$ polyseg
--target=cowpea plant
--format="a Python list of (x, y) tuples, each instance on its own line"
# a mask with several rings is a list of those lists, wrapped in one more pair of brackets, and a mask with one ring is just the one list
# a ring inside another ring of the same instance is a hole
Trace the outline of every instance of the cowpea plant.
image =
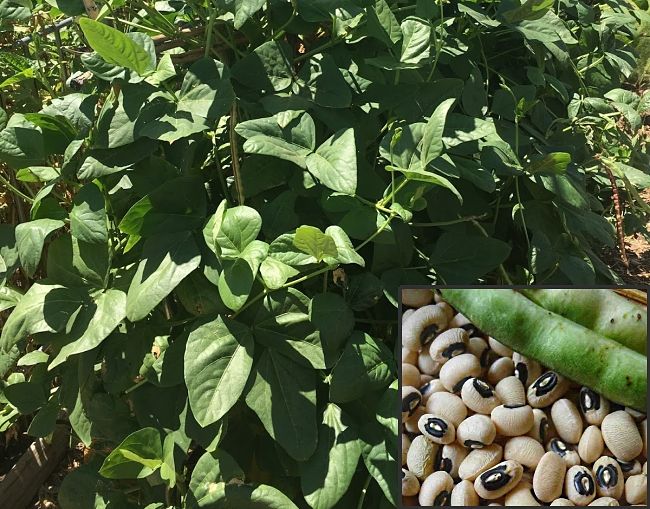
[[(84, 465), (67, 475), (58, 494), (62, 509), (97, 507), (195, 508), (248, 507), (337, 509), (389, 507), (397, 503), (395, 323), (398, 285), (430, 282), (597, 282), (618, 277), (598, 258), (601, 245), (615, 245), (611, 197), (612, 181), (626, 204), (625, 228), (641, 232), (649, 211), (638, 193), (650, 185), (644, 127), (650, 96), (632, 85), (635, 57), (631, 49), (640, 12), (626, 1), (539, 0), (484, 2), (345, 0), (110, 1), (100, 4), (97, 20), (80, 15), (68, 31), (33, 34), (23, 61), (2, 56), (4, 107), (0, 112), (0, 154), (5, 224), (0, 225), (0, 310), (4, 312), (0, 351), (0, 431), (26, 417), (30, 436), (47, 436), (64, 417), (90, 452)], [(9, 40), (16, 24), (26, 33), (50, 19), (83, 14), (78, 1), (0, 1), (0, 27)]]

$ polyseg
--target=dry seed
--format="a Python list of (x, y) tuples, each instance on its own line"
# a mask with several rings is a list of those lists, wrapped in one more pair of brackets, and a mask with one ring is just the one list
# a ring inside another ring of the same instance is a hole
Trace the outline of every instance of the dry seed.
[(423, 414), (418, 421), (418, 428), (423, 435), (430, 440), (438, 444), (448, 444), (454, 441), (456, 437), (456, 431), (454, 425), (449, 421), (443, 417), (432, 414)]
[(411, 472), (403, 468), (402, 469), (402, 473), (401, 494), (404, 496), (412, 496), (417, 495), (420, 490), (420, 483), (417, 477)]
[(407, 454), (407, 466), (408, 470), (414, 473), (420, 480), (424, 480), (433, 470), (435, 457), (438, 449), (438, 445), (432, 442), (423, 436), (418, 434), (413, 440)]
[(530, 431), (526, 434), (529, 436), (540, 442), (541, 444), (545, 444), (547, 440), (549, 428), (549, 424), (547, 415), (544, 411), (540, 409), (534, 408), (533, 411), (534, 424)]
[(495, 352), (502, 357), (512, 357), (513, 351), (508, 347), (492, 337), (488, 337), (488, 342), (491, 349)]
[(621, 468), (624, 478), (627, 478), (633, 475), (636, 475), (642, 472), (642, 467), (639, 461), (635, 460), (631, 461), (624, 461), (617, 458), (616, 460)]
[(409, 437), (404, 433), (403, 434), (402, 432), (401, 437), (402, 463), (400, 464), (404, 465), (406, 464), (407, 454), (411, 444), (411, 441)]
[(417, 351), (413, 351), (402, 347), (402, 354), (401, 358), (403, 363), (407, 363), (415, 366), (417, 365), (418, 357), (419, 355)]
[(563, 398), (556, 401), (551, 408), (551, 417), (556, 430), (561, 439), (566, 442), (572, 444), (576, 444), (579, 442), (583, 429), (582, 419), (578, 410), (574, 404), (568, 398)]
[(607, 415), (603, 420), (601, 427), (603, 438), (605, 443), (612, 453), (619, 459), (625, 461), (630, 461), (637, 457), (643, 451), (643, 442), (636, 424), (628, 412), (620, 410)]
[(420, 387), (420, 372), (417, 367), (411, 364), (406, 363), (402, 363), (402, 385), (407, 386)]
[(479, 503), (479, 498), (475, 490), (472, 482), (467, 480), (462, 480), (452, 489), (450, 504), (452, 506), (477, 506)]
[(447, 317), (444, 311), (436, 305), (429, 305), (419, 308), (402, 324), (402, 345), (411, 350), (417, 350), (432, 341), (435, 336), (447, 326)]
[(446, 390), (438, 378), (431, 380), (420, 387), (419, 390), (422, 396), (422, 404), (425, 405), (427, 404), (429, 399), (432, 394), (440, 392), (446, 392)]
[(427, 414), (426, 410), (423, 406), (419, 406), (415, 411), (412, 416), (403, 421), (405, 430), (409, 433), (414, 434), (421, 434), (418, 427), (418, 423), (421, 416)]
[(418, 308), (430, 304), (434, 299), (434, 293), (431, 289), (414, 288), (402, 289), (401, 296), (402, 305), (414, 308)]
[(551, 503), (550, 506), (575, 506), (575, 504), (569, 500), (565, 498), (558, 498)]
[(422, 396), (418, 390), (414, 387), (410, 386), (403, 386), (401, 391), (402, 397), (402, 407), (401, 411), (403, 420), (413, 415), (415, 411), (419, 406), (422, 400)]
[(610, 406), (609, 401), (588, 387), (582, 387), (579, 396), (580, 408), (584, 416), (587, 423), (594, 425), (600, 425), (605, 417), (609, 412)]
[(434, 361), (443, 364), (453, 357), (465, 353), (469, 338), (467, 331), (460, 328), (453, 328), (446, 330), (438, 335), (431, 344), (429, 350), (429, 354)]
[(504, 447), (504, 459), (516, 461), (525, 467), (534, 470), (545, 453), (543, 446), (539, 442), (532, 438), (527, 436), (516, 436), (508, 440)]
[(542, 372), (540, 364), (534, 360), (515, 352), (512, 356), (514, 367), (514, 374), (521, 382), (527, 388), (540, 376)]
[(489, 366), (487, 374), (487, 378), (488, 382), (495, 386), (498, 382), (507, 377), (513, 375), (514, 371), (514, 364), (511, 358), (507, 357), (501, 357), (496, 360)]
[(604, 443), (600, 429), (594, 425), (590, 425), (584, 432), (580, 438), (578, 446), (578, 453), (582, 460), (586, 463), (592, 464), (601, 456), (604, 448)]
[(494, 408), (491, 414), (491, 419), (494, 423), (498, 434), (505, 436), (516, 436), (525, 434), (529, 432), (533, 426), (534, 420), (532, 408), (527, 405), (515, 406), (505, 405), (501, 405)]
[(494, 440), (496, 436), (496, 429), (494, 424), (490, 418), (481, 414), (474, 414), (460, 423), (456, 431), (457, 441), (464, 446), (472, 449), (481, 448), (491, 444)]
[(492, 410), (501, 403), (493, 388), (486, 382), (478, 378), (469, 378), (464, 384), (461, 391), (461, 396), (463, 401), (467, 407), (477, 413), (489, 415)]
[(417, 363), (418, 368), (420, 372), (432, 376), (437, 376), (439, 373), (443, 363), (436, 362), (432, 360), (425, 348), (419, 353)]
[(488, 343), (481, 337), (474, 336), (469, 338), (467, 346), (467, 352), (472, 354), (476, 356), (479, 360), (482, 367), (485, 368), (489, 365), (489, 353), (490, 351)]
[(625, 483), (625, 499), (630, 504), (636, 504), (645, 503), (647, 498), (647, 476), (644, 474), (637, 474), (628, 478)]
[(445, 445), (439, 449), (435, 463), (435, 469), (445, 471), (451, 475), (453, 479), (458, 478), (458, 470), (460, 465), (467, 455), (469, 451), (468, 449), (457, 443), (451, 443)]
[(516, 487), (505, 496), (505, 506), (541, 506), (542, 504), (537, 500), (532, 491), (532, 486), (530, 482), (522, 479)]
[(481, 369), (479, 360), (474, 355), (465, 353), (452, 358), (443, 365), (439, 374), (439, 378), (447, 390), (455, 393), (460, 391), (465, 380), (470, 377), (476, 377), (480, 375)]
[(552, 371), (548, 371), (536, 379), (529, 387), (527, 393), (527, 398), (529, 403), (532, 407), (539, 408), (545, 407), (551, 405), (560, 398), (568, 391), (570, 385), (567, 379), (560, 375)]
[(525, 389), (521, 381), (514, 375), (502, 379), (497, 384), (495, 388), (495, 392), (503, 404), (508, 405), (522, 405), (526, 404), (526, 394)]
[(581, 465), (576, 465), (569, 468), (566, 474), (565, 481), (565, 493), (569, 499), (577, 505), (583, 506), (588, 504), (595, 498), (596, 492), (595, 481), (591, 472), (585, 467)]
[(465, 459), (461, 463), (458, 470), (459, 478), (474, 481), (479, 474), (499, 463), (502, 459), (503, 449), (499, 444), (493, 444), (483, 448), (471, 450)]
[(467, 416), (467, 408), (459, 396), (446, 392), (436, 392), (429, 397), (426, 406), (426, 412), (431, 414), (440, 415), (452, 423), (456, 428)]
[(521, 465), (514, 461), (510, 460), (506, 460), (485, 471), (476, 478), (474, 482), (474, 487), (477, 493), (480, 497), (488, 500), (492, 500), (501, 497), (513, 489), (520, 481), (523, 473), (523, 469)]
[(553, 452), (558, 455), (564, 460), (568, 467), (580, 464), (581, 460), (577, 452), (570, 446), (558, 438), (552, 438), (547, 445), (546, 450)]
[(616, 499), (611, 497), (602, 497), (596, 499), (589, 504), (587, 505), (592, 506), (618, 506), (620, 505)]
[(429, 505), (442, 506), (449, 505), (451, 493), (454, 486), (453, 480), (447, 472), (438, 471), (431, 474), (425, 479), (421, 486), (418, 498), (421, 505)]
[(600, 497), (608, 497), (621, 498), (624, 487), (624, 479), (622, 470), (618, 462), (613, 458), (606, 456), (602, 456), (593, 463), (592, 470), (596, 484), (597, 495)]
[(557, 498), (561, 495), (564, 484), (566, 469), (566, 465), (562, 459), (556, 454), (552, 452), (546, 452), (542, 457), (539, 462), (533, 476), (533, 486), (534, 492), (538, 499), (544, 502), (550, 502)]

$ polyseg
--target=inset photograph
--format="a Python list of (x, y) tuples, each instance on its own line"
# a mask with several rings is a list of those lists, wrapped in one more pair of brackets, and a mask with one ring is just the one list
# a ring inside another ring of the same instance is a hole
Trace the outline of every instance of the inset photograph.
[(625, 289), (446, 287), (400, 287), (401, 347), (400, 389), (401, 393), (401, 507), (466, 506), (538, 506), (647, 505), (647, 290)]

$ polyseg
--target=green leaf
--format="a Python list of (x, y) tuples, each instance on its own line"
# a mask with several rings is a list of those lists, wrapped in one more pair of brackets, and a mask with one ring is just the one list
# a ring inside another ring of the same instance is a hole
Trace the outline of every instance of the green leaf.
[(312, 226), (302, 226), (297, 229), (293, 242), (294, 246), (304, 252), (314, 257), (318, 263), (326, 256), (337, 258), (338, 253), (337, 249), (333, 238), (325, 234), (317, 228)]
[(108, 336), (122, 321), (126, 315), (126, 294), (118, 289), (109, 289), (95, 297), (92, 317), (83, 331), (76, 333), (81, 336), (74, 339), (69, 343), (62, 347), (57, 356), (53, 359), (48, 368), (50, 370), (66, 361), (70, 356), (91, 350), (101, 344)]
[(541, 18), (553, 5), (555, 0), (526, 0), (519, 6), (500, 13), (504, 21), (508, 23), (517, 23), (524, 20), (531, 20)]
[(259, 213), (255, 209), (245, 206), (236, 206), (225, 211), (222, 222), (214, 231), (214, 236), (215, 242), (220, 252), (220, 256), (224, 258), (235, 258), (239, 257), (250, 243), (257, 238), (262, 226), (262, 219)]
[(28, 353), (21, 357), (17, 362), (17, 366), (32, 366), (43, 363), (47, 362), (49, 355), (41, 350), (35, 350)]
[(64, 222), (59, 220), (47, 219), (37, 219), (37, 220), (24, 223), (17, 225), (15, 230), (16, 240), (16, 244), (21, 264), (24, 269), (27, 276), (31, 277), (37, 270), (46, 238), (54, 231), (64, 226)]
[(355, 194), (357, 186), (357, 162), (354, 129), (341, 129), (319, 146), (315, 153), (309, 154), (306, 159), (306, 167), (324, 185), (332, 190), (351, 195)]
[(337, 253), (335, 257), (338, 262), (346, 264), (355, 264), (365, 268), (365, 261), (355, 250), (346, 232), (339, 226), (332, 225), (325, 230), (325, 234), (333, 239)]
[(305, 499), (313, 509), (330, 509), (341, 499), (348, 489), (356, 469), (361, 452), (357, 431), (348, 418), (337, 405), (329, 403), (325, 410), (322, 423), (319, 427), (318, 435), (318, 447), (310, 459), (301, 465), (301, 487)]
[(253, 485), (236, 483), (229, 484), (221, 482), (209, 485), (209, 491), (203, 499), (198, 507), (208, 509), (299, 509), (289, 498), (276, 488), (262, 484), (257, 484)]
[(266, 296), (255, 317), (253, 324), (253, 330), (256, 340), (268, 347), (278, 351), (301, 365), (321, 369), (325, 369), (324, 356), (319, 335), (309, 320), (309, 300), (304, 294), (293, 288), (281, 289)]
[(101, 477), (91, 465), (82, 465), (81, 467), (73, 470), (65, 476), (61, 484), (58, 495), (58, 501), (62, 509), (111, 509), (111, 507), (119, 507), (123, 509), (138, 509), (142, 506), (135, 506), (128, 501), (125, 494), (112, 488), (112, 484), (107, 480)]
[(107, 217), (105, 207), (104, 197), (99, 187), (93, 183), (88, 183), (77, 192), (74, 198), (73, 207), (70, 213), (70, 226), (72, 235), (79, 240), (88, 243), (106, 243), (108, 239)]
[(142, 77), (152, 73), (155, 69), (155, 57), (152, 61), (150, 53), (146, 51), (144, 47), (118, 30), (108, 26), (103, 23), (87, 18), (79, 18), (79, 24), (89, 44), (106, 62), (130, 69), (134, 71)]
[(250, 53), (236, 63), (231, 70), (234, 78), (247, 86), (260, 91), (280, 91), (289, 87), (292, 83), (293, 73), (290, 56), (291, 50), (288, 44), (282, 40), (278, 41), (272, 40), (258, 46)]
[(42, 130), (26, 119), (24, 115), (17, 113), (10, 117), (6, 127), (0, 133), (0, 161), (4, 161), (11, 166), (16, 168), (44, 164), (46, 155)]
[(157, 429), (148, 427), (139, 430), (126, 437), (105, 459), (99, 471), (100, 475), (112, 479), (137, 479), (147, 477), (161, 466), (163, 454), (160, 434)]
[(511, 249), (509, 245), (497, 239), (478, 236), (471, 236), (458, 232), (448, 232), (441, 235), (429, 260), (436, 272), (448, 284), (472, 283), (494, 270), (508, 258)]
[(255, 240), (245, 248), (240, 258), (233, 260), (224, 260), (223, 266), (223, 270), (220, 275), (218, 285), (220, 295), (225, 305), (236, 312), (247, 302), (262, 260), (267, 256), (268, 246), (265, 242)]
[(561, 174), (565, 173), (567, 167), (571, 162), (571, 155), (566, 152), (555, 152), (544, 155), (543, 157), (532, 162), (526, 167), (526, 171), (532, 174)]
[(211, 489), (218, 483), (226, 483), (233, 479), (244, 480), (245, 476), (243, 471), (232, 457), (225, 451), (220, 449), (211, 453), (207, 452), (200, 457), (193, 470), (189, 485), (189, 490), (186, 503), (188, 509), (196, 509), (201, 507), (205, 507), (205, 501), (209, 500)]
[(265, 285), (269, 288), (274, 290), (279, 288), (286, 283), (289, 278), (298, 275), (299, 271), (281, 261), (269, 256), (263, 260), (260, 266), (260, 273)]
[(394, 481), (394, 468), (396, 460), (390, 453), (387, 448), (387, 444), (377, 426), (375, 422), (369, 422), (364, 427), (364, 442), (362, 452), (362, 456), (367, 469), (378, 483), (387, 499), (396, 507), (399, 496), (396, 483)]
[(48, 247), (47, 270), (48, 278), (55, 282), (69, 287), (82, 286), (90, 286), (104, 289), (110, 266), (110, 256), (108, 244), (89, 244), (78, 240), (67, 233), (52, 242)]
[(215, 121), (230, 111), (235, 97), (230, 81), (230, 72), (224, 64), (211, 58), (202, 58), (191, 65), (184, 78), (180, 92), (180, 98), (177, 105), (177, 112), (188, 112), (197, 117), (201, 117), (211, 121)]
[(384, 344), (361, 332), (355, 331), (348, 341), (339, 360), (332, 370), (330, 386), (330, 400), (337, 403), (346, 403), (359, 398), (368, 392), (382, 388), (389, 384), (396, 377), (396, 370), (391, 352)]
[(447, 115), (455, 101), (455, 97), (445, 100), (438, 105), (427, 122), (423, 132), (422, 145), (420, 160), (423, 171), (429, 163), (442, 154), (444, 148), (443, 139), (443, 134)]
[(46, 405), (41, 408), (32, 420), (27, 430), (28, 435), (36, 437), (46, 437), (54, 431), (59, 413), (60, 407), (57, 396), (56, 395), (49, 399)]
[(88, 296), (84, 289), (76, 288), (65, 288), (59, 285), (46, 284), (45, 282), (36, 282), (21, 298), (4, 325), (0, 342), (0, 350), (8, 351), (14, 345), (29, 335), (44, 332), (57, 332), (64, 328), (70, 319), (75, 313), (87, 300)]
[(384, 168), (389, 171), (402, 173), (406, 178), (408, 180), (423, 182), (443, 187), (451, 191), (462, 205), (463, 202), (463, 197), (456, 187), (446, 178), (440, 175), (435, 174), (429, 171), (414, 168), (408, 169), (388, 165)]
[(3, 390), (4, 397), (8, 400), (10, 404), (17, 408), (21, 414), (26, 415), (31, 414), (46, 403), (47, 397), (44, 386), (38, 382), (30, 381), (8, 384)]
[(417, 65), (423, 65), (429, 58), (429, 54), (431, 39), (431, 26), (423, 20), (418, 18), (410, 17), (401, 22), (402, 42), (400, 58), (400, 62)]
[(249, 328), (237, 322), (219, 317), (213, 321), (202, 324), (190, 333), (185, 352), (185, 381), (192, 411), (198, 423), (203, 427), (220, 420), (238, 400), (245, 386), (252, 365), (253, 343)]
[(199, 266), (201, 256), (199, 248), (190, 232), (178, 234), (161, 234), (146, 241), (143, 247), (142, 259), (139, 263), (135, 274), (128, 290), (126, 312), (128, 320), (135, 321), (143, 319), (189, 274)]
[(266, 349), (255, 366), (255, 378), (246, 398), (247, 405), (257, 414), (269, 435), (280, 444), (289, 455), (299, 461), (307, 460), (315, 450), (317, 441), (316, 410), (316, 383), (314, 370), (297, 364), (272, 349)]
[(302, 266), (317, 263), (314, 257), (306, 253), (297, 250), (294, 245), (295, 234), (283, 234), (273, 241), (269, 246), (269, 256), (270, 256), (290, 266)]
[(309, 313), (309, 318), (314, 327), (320, 332), (320, 336), (328, 363), (329, 368), (338, 357), (341, 348), (354, 329), (355, 320), (353, 311), (343, 297), (332, 292), (316, 294), (310, 302)]
[(304, 95), (310, 98), (315, 103), (320, 106), (331, 108), (346, 108), (350, 106), (352, 99), (352, 93), (348, 84), (337, 66), (333, 57), (327, 54), (319, 54), (311, 58), (303, 66), (299, 73), (301, 92), (301, 96)]

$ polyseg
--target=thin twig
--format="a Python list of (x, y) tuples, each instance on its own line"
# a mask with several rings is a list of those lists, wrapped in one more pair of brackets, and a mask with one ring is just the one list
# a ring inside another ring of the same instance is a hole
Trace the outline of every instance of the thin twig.
[(244, 193), (242, 179), (241, 179), (237, 139), (235, 131), (235, 127), (237, 123), (237, 105), (235, 101), (232, 108), (230, 120), (229, 133), (231, 153), (232, 167), (238, 199), (238, 205), (244, 205)]

